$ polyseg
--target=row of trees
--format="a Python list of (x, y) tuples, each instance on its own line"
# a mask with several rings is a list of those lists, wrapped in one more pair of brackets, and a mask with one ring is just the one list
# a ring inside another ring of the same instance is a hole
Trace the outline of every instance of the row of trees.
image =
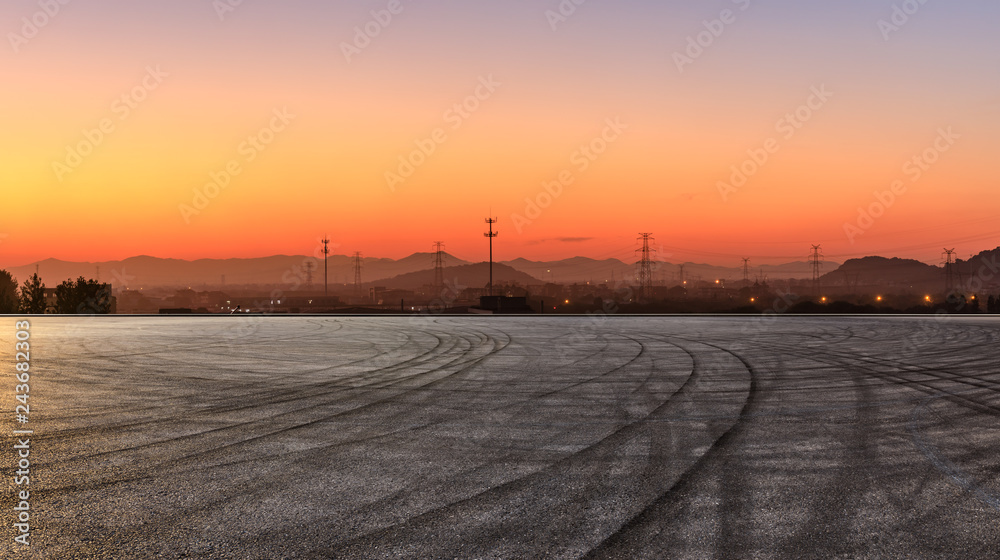
[[(81, 276), (76, 281), (66, 280), (56, 287), (56, 312), (60, 314), (110, 314), (112, 300), (110, 286)], [(19, 289), (17, 282), (7, 270), (0, 270), (0, 314), (44, 314), (46, 309), (45, 294), (45, 287), (37, 273), (28, 278)]]

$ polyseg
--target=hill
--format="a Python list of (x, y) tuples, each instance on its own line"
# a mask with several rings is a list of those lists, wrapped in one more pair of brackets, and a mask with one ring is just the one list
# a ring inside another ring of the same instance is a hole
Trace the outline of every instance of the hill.
[[(489, 262), (454, 266), (448, 266), (444, 268), (444, 278), (447, 283), (461, 287), (481, 288), (487, 286), (489, 281)], [(409, 273), (378, 281), (379, 285), (391, 289), (410, 289), (433, 284), (434, 278), (433, 268)], [(521, 286), (538, 285), (545, 282), (502, 263), (493, 263), (493, 281), (495, 286), (505, 283), (515, 283)]]
[[(300, 255), (294, 256), (278, 255), (267, 257), (244, 259), (204, 259), (192, 261), (144, 256), (133, 257), (118, 261), (90, 262), (70, 262), (52, 259), (8, 269), (20, 283), (34, 273), (37, 264), (40, 277), (47, 286), (55, 286), (64, 280), (81, 276), (95, 279), (99, 275), (101, 281), (112, 283), (115, 287), (144, 288), (160, 286), (172, 287), (217, 288), (224, 283), (228, 286), (289, 284), (293, 282), (306, 283), (306, 263), (311, 262), (313, 284), (321, 287), (323, 283), (323, 260)], [(433, 253), (417, 253), (402, 259), (364, 258), (362, 262), (363, 281), (367, 283), (433, 267)], [(329, 284), (352, 283), (354, 278), (354, 258), (344, 255), (332, 255), (328, 258)], [(446, 264), (464, 264), (468, 262), (446, 254)]]
[[(635, 263), (614, 259), (597, 260), (584, 257), (575, 257), (557, 261), (532, 261), (522, 258), (502, 262), (516, 269), (548, 282), (563, 283), (599, 283), (615, 281), (620, 282), (626, 279), (633, 281), (636, 271)], [(742, 267), (726, 267), (689, 262), (683, 264), (684, 278), (690, 280), (706, 280), (723, 279), (731, 281), (741, 280), (743, 276)], [(752, 266), (751, 277), (763, 276), (772, 279), (805, 278), (811, 277), (811, 265), (806, 262), (792, 262), (776, 265)], [(669, 286), (679, 282), (682, 264), (668, 262), (653, 262), (654, 283), (666, 282)], [(825, 262), (824, 268), (836, 267), (839, 263)]]

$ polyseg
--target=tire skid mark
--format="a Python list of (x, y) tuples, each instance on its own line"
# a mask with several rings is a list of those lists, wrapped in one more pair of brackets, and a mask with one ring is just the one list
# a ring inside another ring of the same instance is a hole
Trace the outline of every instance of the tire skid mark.
[[(169, 445), (188, 440), (192, 446), (202, 446), (199, 442), (191, 441), (211, 435), (220, 435), (231, 430), (242, 430), (254, 425), (269, 425), (282, 416), (290, 416), (304, 411), (335, 404), (343, 398), (332, 402), (324, 402), (303, 407), (263, 419), (236, 423), (191, 434), (184, 435), (162, 440), (80, 456), (55, 463), (39, 463), (40, 467), (56, 464), (63, 466), (69, 464), (91, 460), (110, 455), (116, 455), (126, 451), (135, 451)], [(384, 397), (345, 411), (340, 411), (316, 420), (295, 424), (242, 440), (207, 449), (203, 449), (197, 453), (180, 457), (169, 462), (173, 463), (200, 458), (207, 454), (225, 450), (305, 427), (311, 426), (376, 405), (387, 400), (398, 398), (399, 394)], [(463, 353), (441, 367), (456, 365), (462, 368), (447, 375), (447, 377), (478, 364), (484, 358), (467, 359)], [(417, 377), (438, 371), (440, 368), (410, 376)], [(419, 391), (422, 385), (408, 389), (404, 392)], [(177, 422), (172, 417), (166, 422)], [(53, 492), (62, 489), (53, 487)], [(313, 398), (313, 394), (303, 398)], [(410, 378), (401, 378), (400, 382)], [(189, 421), (190, 417), (183, 421)], [(269, 402), (264, 404), (274, 404)]]
[(953, 483), (975, 498), (995, 511), (1000, 512), (1000, 495), (987, 491), (973, 478), (952, 462), (922, 435), (923, 418), (929, 410), (929, 406), (932, 401), (946, 397), (948, 395), (941, 394), (936, 396), (929, 396), (913, 409), (907, 425), (907, 429), (914, 445), (926, 458), (931, 465), (943, 474)]
[(667, 488), (640, 511), (594, 546), (584, 557), (589, 558), (616, 558), (624, 556), (636, 557), (642, 554), (646, 547), (635, 541), (643, 540), (643, 533), (650, 531), (653, 526), (662, 526), (662, 512), (672, 506), (692, 480), (708, 463), (717, 459), (745, 427), (746, 419), (756, 411), (759, 395), (758, 374), (753, 365), (741, 355), (713, 343), (691, 340), (674, 335), (675, 338), (709, 346), (731, 355), (741, 362), (746, 369), (750, 383), (745, 401), (735, 422), (714, 440), (706, 451), (692, 464)]
[[(354, 548), (363, 549), (365, 542), (376, 541), (387, 536), (415, 530), (415, 526), (436, 523), (443, 517), (463, 518), (462, 511), (482, 503), (482, 507), (495, 508), (520, 492), (524, 492), (533, 486), (545, 487), (553, 471), (557, 472), (569, 468), (593, 468), (588, 458), (598, 456), (614, 456), (617, 448), (626, 445), (649, 430), (649, 419), (664, 412), (689, 390), (697, 373), (692, 361), (691, 371), (684, 380), (662, 403), (645, 415), (615, 430), (601, 439), (582, 449), (573, 453), (541, 470), (494, 487), (480, 493), (407, 519), (405, 522), (380, 529), (337, 544), (333, 549), (314, 552), (326, 554), (349, 555)], [(493, 529), (488, 540), (496, 541), (509, 538), (508, 530), (502, 525)], [(642, 335), (639, 339), (667, 343), (692, 356), (689, 350), (673, 341)], [(585, 488), (575, 491), (583, 494), (583, 499), (591, 493)], [(666, 422), (658, 427), (670, 427)], [(594, 482), (589, 485), (599, 484)]]

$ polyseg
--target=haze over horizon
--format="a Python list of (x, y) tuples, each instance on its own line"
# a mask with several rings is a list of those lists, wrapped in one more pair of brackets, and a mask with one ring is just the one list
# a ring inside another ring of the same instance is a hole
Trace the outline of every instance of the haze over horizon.
[(381, 0), (331, 5), (305, 0), (275, 3), (195, 0), (150, 4), (111, 0), (100, 4), (69, 2), (47, 17), (37, 2), (6, 3), (0, 9), (7, 44), (0, 56), (14, 86), (0, 92), (5, 213), (0, 224), (0, 268), (43, 260), (106, 261), (144, 255), (188, 260), (313, 253), (326, 232), (333, 251), (399, 259), (444, 240), (449, 253), (486, 260), (485, 217), (500, 218), (495, 259), (556, 260), (571, 257), (634, 259), (637, 232), (653, 232), (661, 260), (734, 266), (743, 255), (766, 264), (805, 259), (813, 243), (832, 261), (877, 254), (940, 263), (941, 248), (956, 247), (961, 258), (998, 246), (995, 155), (1000, 147), (1000, 5), (984, 0), (929, 2), (903, 14), (900, 0), (828, 3), (752, 0), (671, 3), (591, 0), (568, 11), (558, 0), (493, 2)]
[[(93, 260), (68, 260), (52, 257), (13, 264), (0, 264), (0, 268), (21, 268), (49, 261), (57, 261), (66, 263), (95, 264), (115, 263), (135, 259), (175, 260), (192, 263), (202, 261), (244, 260), (249, 261), (276, 258), (310, 258), (304, 253), (284, 253), (280, 254), (241, 257), (203, 257), (186, 259), (171, 257), (161, 257), (146, 254), (129, 256), (124, 258)], [(635, 258), (620, 258), (613, 256), (598, 258), (578, 254), (550, 260), (531, 259), (519, 256), (496, 258), (493, 262), (502, 263), (522, 260), (537, 263), (556, 262), (567, 262), (579, 259), (597, 261), (618, 260), (627, 265), (634, 264)], [(807, 256), (797, 259), (790, 257), (760, 257), (758, 262), (751, 258), (751, 267), (796, 264), (808, 265)], [(710, 259), (703, 261), (694, 261), (679, 259), (655, 257), (654, 262), (681, 264), (698, 264), (737, 269), (741, 264), (730, 261), (714, 262)], [(363, 260), (380, 260), (401, 261), (422, 255), (433, 258), (433, 251), (417, 251), (398, 258), (381, 255), (362, 255)], [(489, 260), (476, 255), (468, 258), (462, 255), (457, 255), (449, 251), (444, 251), (446, 261), (455, 260), (460, 264), (485, 263)], [(345, 253), (336, 253), (331, 250), (330, 259), (353, 259), (352, 255)], [(823, 263), (827, 265), (838, 265), (842, 263), (840, 258), (835, 259), (824, 256)], [(896, 255), (867, 255), (850, 258), (882, 257), (889, 259), (896, 258), (904, 258)], [(941, 265), (936, 258), (924, 261), (908, 258), (933, 266)], [(967, 260), (965, 255), (956, 255), (957, 260)], [(322, 263), (322, 256), (311, 256)], [(991, 251), (994, 249), (984, 249), (975, 253)]]

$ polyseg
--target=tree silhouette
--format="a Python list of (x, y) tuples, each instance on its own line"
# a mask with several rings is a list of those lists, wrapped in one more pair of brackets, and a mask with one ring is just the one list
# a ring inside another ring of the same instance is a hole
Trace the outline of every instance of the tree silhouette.
[(0, 313), (5, 314), (10, 314), (17, 313), (18, 309), (18, 304), (17, 285), (16, 281), (8, 271), (4, 270), (0, 270)]
[(74, 282), (68, 279), (56, 287), (57, 304), (57, 313), (64, 314), (110, 314), (111, 302), (111, 292), (108, 284), (103, 284), (92, 279), (88, 280), (81, 276)]
[(28, 279), (23, 284), (20, 291), (20, 313), (31, 314), (45, 314), (44, 286), (36, 272)]

